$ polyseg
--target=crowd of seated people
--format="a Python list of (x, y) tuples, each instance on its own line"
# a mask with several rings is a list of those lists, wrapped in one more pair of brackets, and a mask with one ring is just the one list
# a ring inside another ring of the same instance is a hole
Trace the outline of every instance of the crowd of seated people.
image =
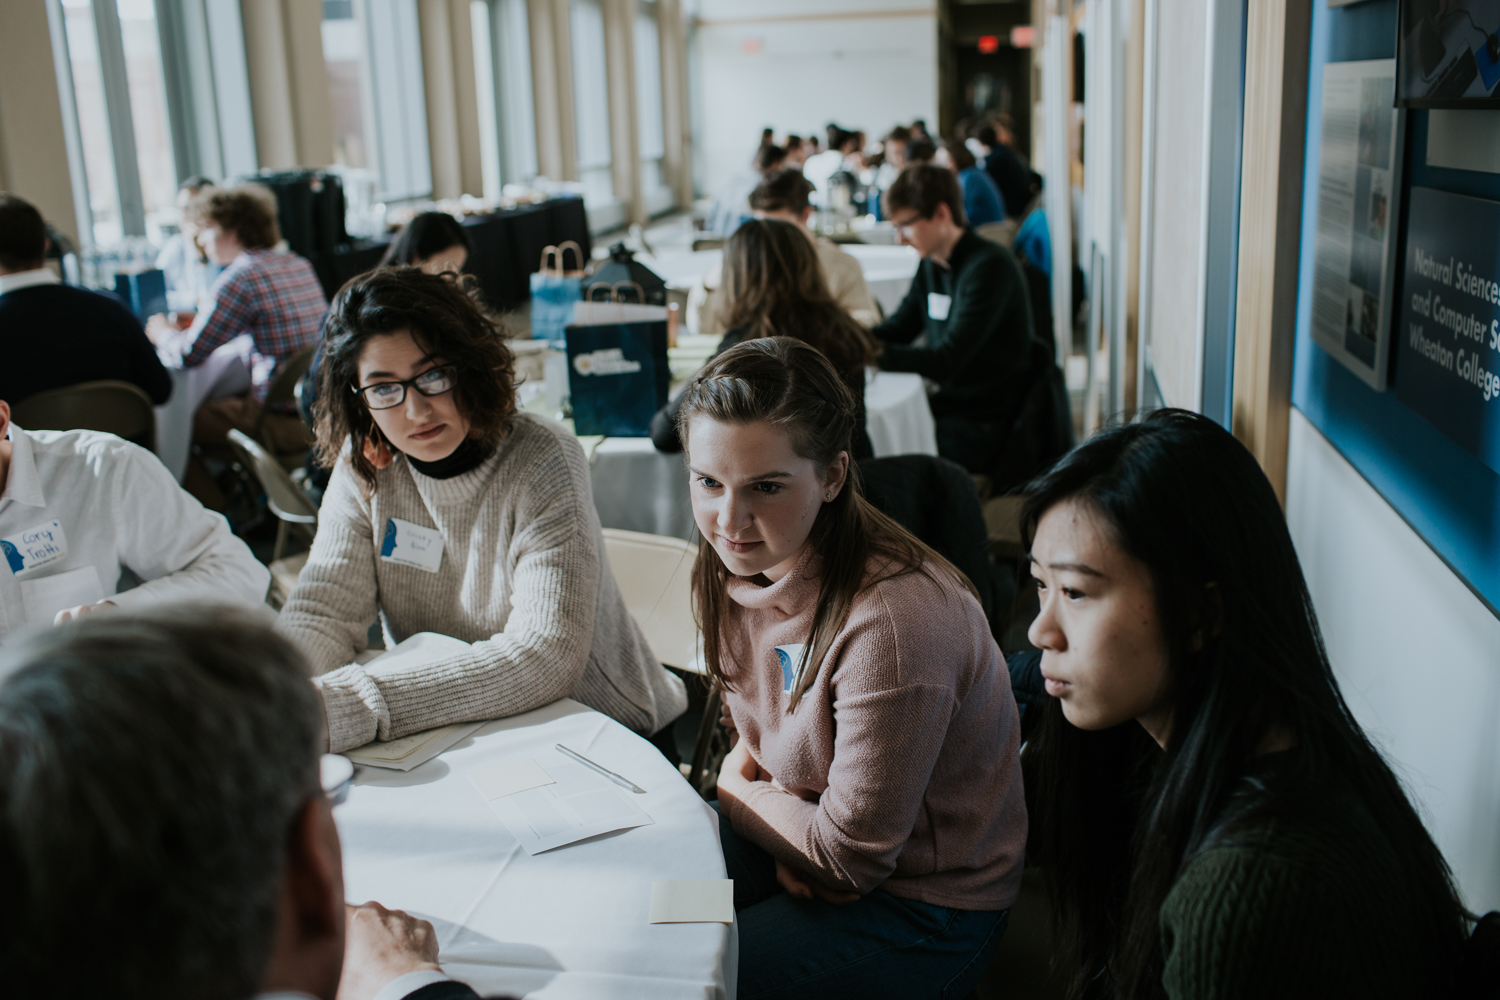
[[(1012, 218), (1011, 196), (973, 152), (994, 131), (937, 145), (920, 121), (885, 138), (882, 212), (921, 260), (906, 297), (882, 323), (853, 260), (807, 228), (815, 184), (798, 169), (826, 156), (873, 173), (856, 132), (819, 153), (762, 139), (758, 175), (704, 304), (721, 339), (714, 354), (651, 423), (656, 448), (682, 453), (698, 542), (690, 592), (729, 745), (712, 802), (737, 922), (740, 997), (967, 997), (1005, 935), (1027, 865), (1039, 867), (1056, 910), (1055, 950), (1071, 998), (1449, 997), (1469, 926), (1450, 871), (1395, 774), (1351, 715), (1332, 672), (1278, 498), (1250, 451), (1208, 417), (1164, 409), (1093, 436), (1026, 483), (1021, 523), (1039, 609), (1027, 635), (1034, 654), (1006, 661), (971, 577), (874, 506), (855, 463), (872, 453), (863, 404), (869, 367), (925, 377), (941, 455), (980, 475), (993, 471), (1024, 401), (1054, 363), (1034, 324), (1025, 272), (1007, 246), (978, 235), (976, 218)], [(15, 891), (0, 920), (0, 953), (14, 995), (357, 1000), (463, 1000), (477, 995), (443, 971), (433, 924), (375, 902), (347, 905), (334, 812), (354, 773), (337, 753), (449, 724), (507, 718), (571, 697), (642, 736), (676, 764), (672, 725), (689, 707), (685, 684), (653, 652), (610, 571), (585, 451), (570, 429), (517, 408), (514, 354), (462, 271), (470, 248), (464, 228), (446, 214), (418, 215), (374, 270), (350, 280), (327, 306), (306, 261), (278, 249), (274, 212), (257, 190), (204, 187), (189, 202), (195, 245), (224, 267), (191, 325), (155, 318), (146, 330), (112, 298), (48, 282), (39, 214), (0, 194), (0, 334), (18, 352), (54, 325), (120, 377), (151, 342), (193, 365), (242, 332), (253, 338), (250, 391), (204, 404), (201, 433), (258, 422), (267, 382), (293, 352), (318, 341), (307, 413), (326, 484), (306, 565), (278, 616), (261, 609), (269, 574), (225, 522), (177, 484), (150, 451), (103, 433), (17, 428), (3, 394), (38, 391), (25, 381), (0, 388), (0, 670), (0, 872)], [(366, 667), (372, 621), (390, 646), (424, 631), (450, 636), (468, 648), (413, 667)], [(16, 538), (51, 526), (56, 549), (17, 547)]]

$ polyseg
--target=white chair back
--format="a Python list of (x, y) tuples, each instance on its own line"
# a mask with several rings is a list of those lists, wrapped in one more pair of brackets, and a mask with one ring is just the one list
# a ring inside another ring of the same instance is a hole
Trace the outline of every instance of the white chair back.
[(701, 642), (693, 614), (691, 590), (691, 573), (697, 547), (682, 539), (607, 527), (603, 531), (607, 558), (625, 603), (657, 657), (667, 666), (702, 673)]

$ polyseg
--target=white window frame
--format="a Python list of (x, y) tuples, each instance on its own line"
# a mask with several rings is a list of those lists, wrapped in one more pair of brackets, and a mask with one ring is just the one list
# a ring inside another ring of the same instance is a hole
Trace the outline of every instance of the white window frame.
[(505, 184), (530, 184), (539, 174), (530, 43), (530, 28), (526, 0), (471, 0), (485, 198), (499, 198)]
[[(365, 117), (367, 128), (374, 132), (365, 139), (372, 147), (379, 177), (378, 200), (388, 202), (428, 198), (433, 193), (419, 22), (416, 0), (354, 0), (355, 18), (363, 28), (365, 41), (363, 68), (365, 79), (364, 92), (371, 105)], [(380, 73), (371, 72), (370, 65), (379, 65)]]
[[(258, 166), (240, 9), (237, 0), (154, 0), (176, 180), (200, 173), (214, 179), (256, 173)], [(145, 211), (118, 11), (115, 0), (90, 0), (104, 81), (111, 149), (122, 234), (127, 237), (147, 235)], [(94, 246), (93, 224), (62, 1), (46, 0), (81, 248)]]
[(601, 0), (570, 0), (568, 4), (578, 179), (584, 186), (584, 197), (591, 231), (599, 232), (620, 227), (626, 223), (626, 206), (614, 188), (612, 139), (610, 127), (607, 26)]
[(660, 14), (657, 5), (649, 0), (645, 0), (638, 5), (633, 31), (634, 60), (641, 187), (644, 211), (647, 216), (653, 217), (672, 211), (676, 202), (675, 191), (666, 183), (663, 168), (666, 153), (664, 89), (662, 75)]

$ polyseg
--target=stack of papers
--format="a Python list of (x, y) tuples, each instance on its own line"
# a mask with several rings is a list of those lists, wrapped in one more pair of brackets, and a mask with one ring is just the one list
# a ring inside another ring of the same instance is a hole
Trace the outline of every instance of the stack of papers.
[(611, 783), (586, 768), (560, 757), (549, 760), (545, 768), (530, 758), (512, 760), (468, 774), (471, 781), (528, 854), (534, 855), (601, 834), (653, 824), (652, 818)]
[(344, 753), (348, 758), (358, 764), (407, 771), (427, 762), (463, 740), (483, 726), (484, 721), (449, 725), (413, 734), (390, 741), (374, 741)]

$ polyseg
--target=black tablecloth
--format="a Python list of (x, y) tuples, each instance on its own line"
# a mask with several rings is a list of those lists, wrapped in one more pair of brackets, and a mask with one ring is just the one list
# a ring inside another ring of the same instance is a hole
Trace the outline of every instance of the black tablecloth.
[[(581, 247), (585, 262), (592, 251), (584, 202), (577, 198), (563, 198), (463, 220), (474, 248), (463, 271), (475, 275), (486, 303), (495, 310), (514, 309), (529, 300), (529, 275), (538, 270), (542, 248), (571, 239)], [(330, 299), (346, 281), (377, 266), (391, 240), (360, 240), (312, 262)], [(569, 256), (568, 267), (575, 266)]]

